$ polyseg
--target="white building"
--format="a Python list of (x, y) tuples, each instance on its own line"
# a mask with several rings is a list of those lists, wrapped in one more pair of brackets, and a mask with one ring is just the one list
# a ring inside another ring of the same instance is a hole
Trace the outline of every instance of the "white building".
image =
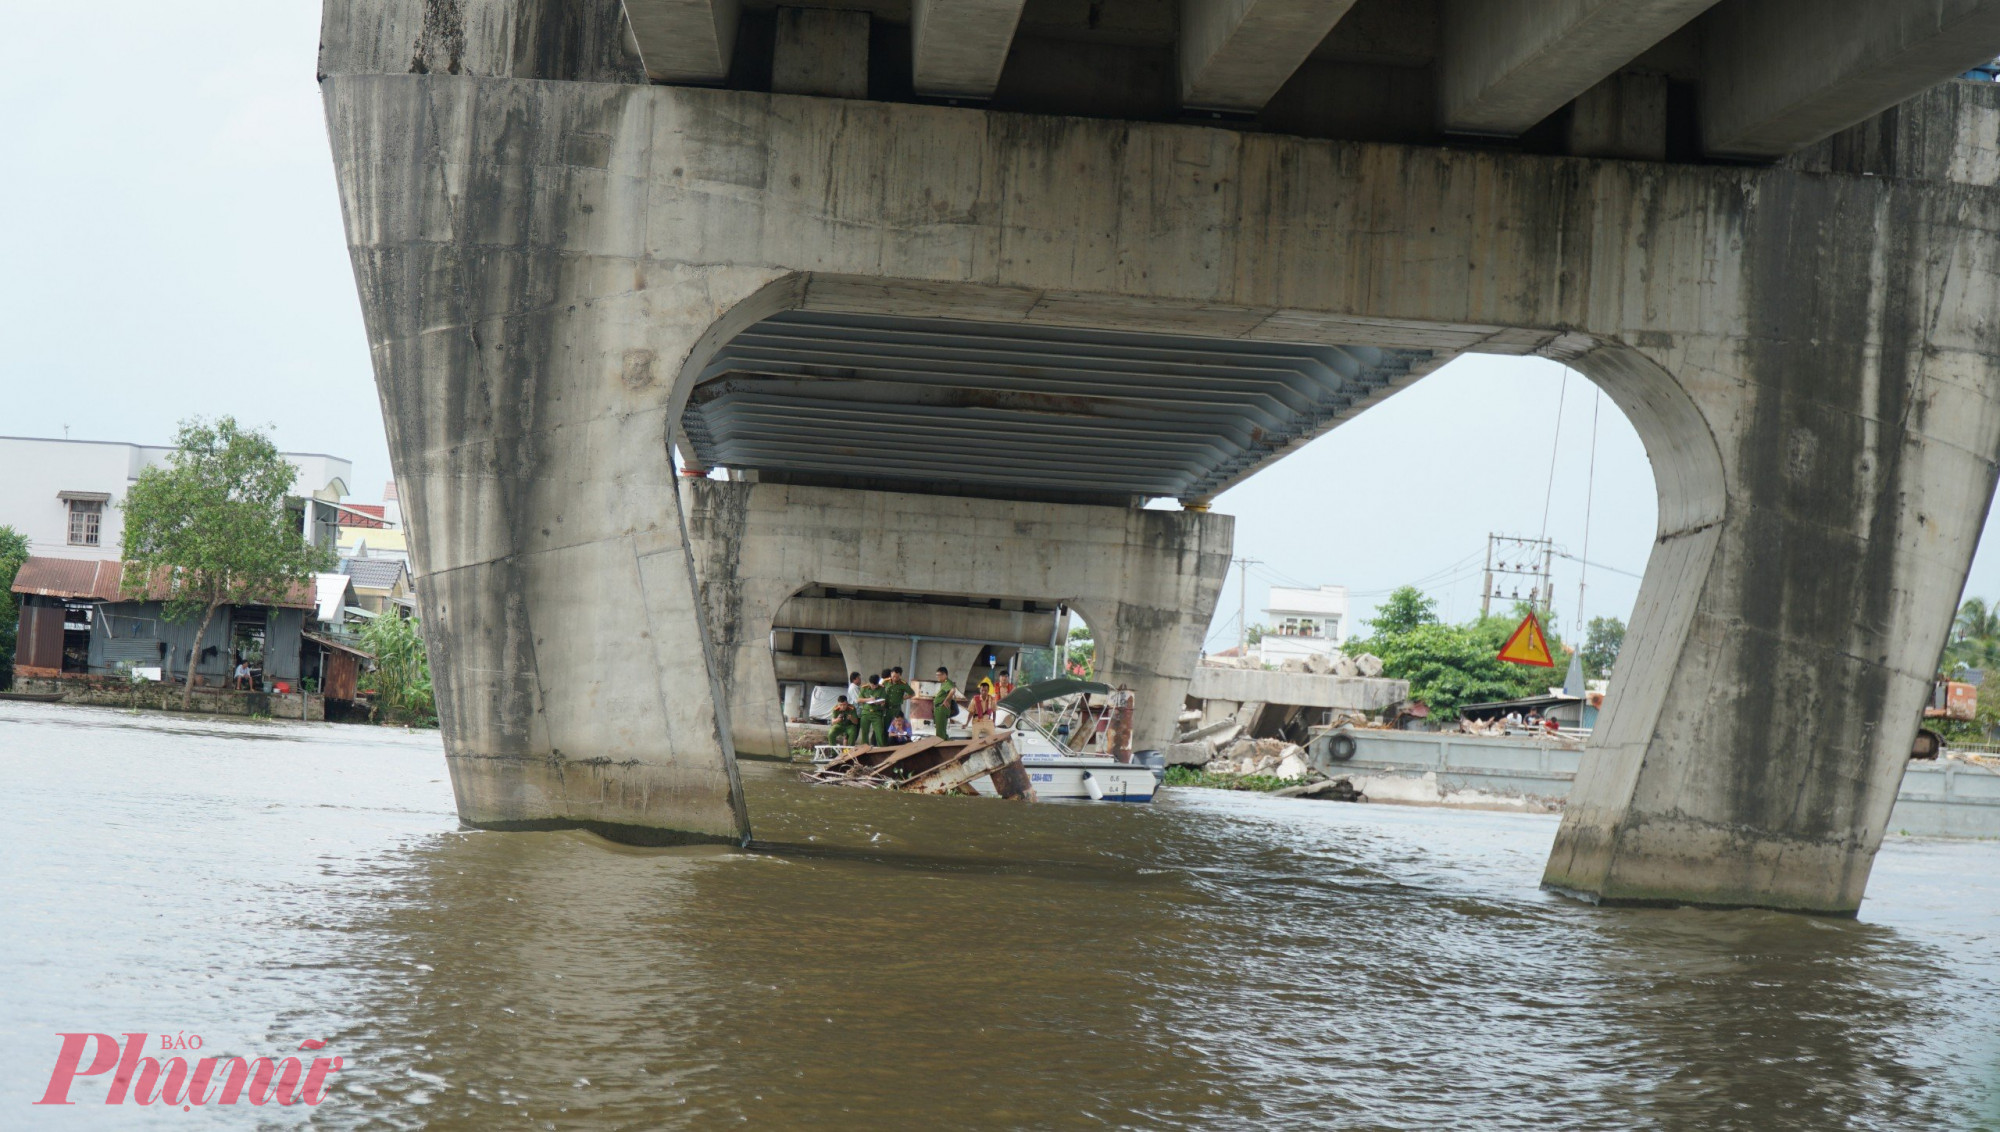
[(1336, 654), (1345, 643), (1347, 630), (1348, 592), (1344, 586), (1328, 585), (1313, 589), (1271, 587), (1270, 606), (1264, 611), (1268, 627), (1258, 647), (1265, 664), (1277, 664), (1288, 658)]
[[(110, 442), (0, 436), (0, 522), (26, 536), (32, 555), (76, 559), (117, 560), (122, 553), (122, 502), (143, 469), (164, 463), (173, 448)], [(352, 471), (349, 460), (321, 454), (283, 453), (299, 472), (293, 492), (300, 497), (336, 503), (347, 494)], [(313, 508), (315, 522), (331, 542), (332, 508)]]

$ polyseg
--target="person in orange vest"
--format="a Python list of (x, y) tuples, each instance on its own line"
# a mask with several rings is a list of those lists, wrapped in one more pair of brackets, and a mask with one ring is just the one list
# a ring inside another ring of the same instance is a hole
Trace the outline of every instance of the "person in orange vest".
[(995, 720), (998, 698), (994, 693), (994, 685), (990, 679), (981, 679), (977, 693), (968, 700), (968, 707), (970, 734), (974, 740), (991, 736), (995, 729)]

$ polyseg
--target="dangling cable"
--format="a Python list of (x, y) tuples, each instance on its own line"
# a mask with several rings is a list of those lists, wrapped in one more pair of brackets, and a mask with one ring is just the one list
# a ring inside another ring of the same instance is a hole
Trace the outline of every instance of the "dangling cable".
[(1602, 391), (1599, 387), (1593, 406), (1591, 441), (1587, 480), (1585, 517), (1582, 555), (1579, 561), (1579, 588), (1578, 609), (1575, 632), (1584, 633), (1585, 589), (1587, 577), (1592, 507), (1594, 496), (1594, 475), (1595, 451), (1597, 440), (1599, 411), (1601, 407)]
[(1559, 448), (1560, 436), (1569, 370), (1565, 367), (1559, 394), (1558, 409), (1556, 420), (1545, 501), (1540, 534), (1540, 539), (1546, 540), (1548, 523)]

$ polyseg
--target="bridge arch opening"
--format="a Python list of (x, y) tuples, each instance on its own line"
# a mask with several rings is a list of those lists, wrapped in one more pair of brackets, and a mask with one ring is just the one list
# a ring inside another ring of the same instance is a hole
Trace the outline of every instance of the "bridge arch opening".
[[(737, 709), (767, 719), (776, 710), (779, 728), (827, 722), (832, 698), (843, 693), (853, 673), (867, 678), (899, 666), (913, 683), (932, 679), (940, 667), (967, 693), (987, 678), (1025, 682), (1042, 679), (1059, 667), (1073, 637), (1081, 659), (1096, 636), (1080, 612), (1065, 598), (1020, 598), (990, 594), (947, 594), (812, 583), (799, 588), (771, 613), (768, 640), (774, 689), (746, 685)], [(738, 722), (735, 735), (740, 747), (758, 728)], [(761, 678), (746, 671), (746, 683)]]
[[(1206, 511), (1220, 495), (1457, 358), (1473, 354), (1534, 355), (1560, 362), (1596, 386), (1638, 435), (1653, 469), (1658, 521), (1618, 675), (1622, 689), (1598, 721), (1598, 743), (1633, 757), (1600, 761), (1624, 775), (1651, 735), (1689, 632), (1727, 502), (1721, 455), (1700, 410), (1660, 359), (1669, 352), (1554, 330), (1438, 324), (1299, 311), (1228, 308), (1103, 296), (1054, 295), (963, 284), (846, 279), (801, 273), (774, 280), (723, 314), (686, 359), (672, 391), (673, 442), (684, 470), (771, 485), (1135, 508), (1171, 500), (1187, 511)], [(1577, 799), (1618, 796), (1618, 782), (1577, 784)], [(1545, 436), (1526, 445), (1537, 462), (1546, 459)], [(1113, 636), (1121, 615), (1092, 621)]]
[[(1564, 648), (1582, 648), (1596, 618), (1629, 622), (1638, 606), (1644, 567), (1662, 532), (1657, 480), (1642, 437), (1618, 403), (1582, 374), (1548, 357), (1462, 356), (1215, 501), (1238, 521), (1237, 553), (1205, 649), (1226, 658), (1248, 642), (1255, 662), (1301, 665), (1317, 654), (1383, 651), (1369, 622), (1402, 586), (1415, 587), (1450, 632), (1436, 642), (1439, 657), (1457, 642), (1476, 643), (1486, 660), (1463, 667), (1417, 667), (1413, 695), (1434, 711), (1411, 727), (1452, 729), (1461, 704), (1536, 698), (1564, 683), (1568, 657), (1558, 650), (1553, 670), (1502, 665), (1490, 659), (1518, 619), (1517, 604), (1534, 604)], [(1382, 705), (1356, 691), (1350, 701), (1263, 708), (1247, 731), (1259, 738), (1299, 739), (1300, 725), (1349, 708), (1375, 713)], [(1506, 759), (1496, 755), (1491, 794), (1559, 797), (1569, 784), (1509, 779), (1497, 772)], [(1523, 704), (1518, 711), (1549, 710), (1570, 727), (1596, 724), (1596, 684), (1582, 703)], [(1220, 705), (1194, 697), (1206, 724), (1220, 724), (1231, 707), (1228, 680), (1197, 680), (1194, 687), (1221, 697)], [(1476, 803), (1477, 766), (1448, 786), (1451, 799)], [(1586, 681), (1607, 674), (1586, 655)], [(1448, 791), (1429, 787), (1419, 793), (1436, 801)], [(1396, 675), (1411, 676), (1409, 656)], [(1443, 750), (1434, 743), (1410, 757)]]

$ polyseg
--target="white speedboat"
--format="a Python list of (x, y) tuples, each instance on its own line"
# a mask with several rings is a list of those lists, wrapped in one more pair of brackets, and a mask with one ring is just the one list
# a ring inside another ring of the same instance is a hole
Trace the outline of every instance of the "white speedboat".
[[(1135, 763), (1124, 763), (1107, 756), (1069, 752), (1051, 738), (1030, 727), (1016, 727), (1013, 739), (1038, 800), (1071, 800), (1151, 802), (1162, 780), (1154, 767)], [(973, 784), (982, 794), (993, 794), (993, 788), (985, 779)]]
[[(1073, 749), (1063, 737), (1074, 732), (1088, 732), (1099, 742), (1101, 733), (1087, 726), (1075, 698), (1078, 692), (1110, 693), (1109, 686), (1064, 678), (1023, 687), (1000, 702), (1003, 723), (1012, 729), (1013, 743), (1039, 800), (1152, 801), (1164, 775), (1160, 768), (1136, 762), (1122, 761), (1105, 752)], [(1038, 719), (1029, 709), (1058, 699), (1068, 700), (1052, 719)]]

